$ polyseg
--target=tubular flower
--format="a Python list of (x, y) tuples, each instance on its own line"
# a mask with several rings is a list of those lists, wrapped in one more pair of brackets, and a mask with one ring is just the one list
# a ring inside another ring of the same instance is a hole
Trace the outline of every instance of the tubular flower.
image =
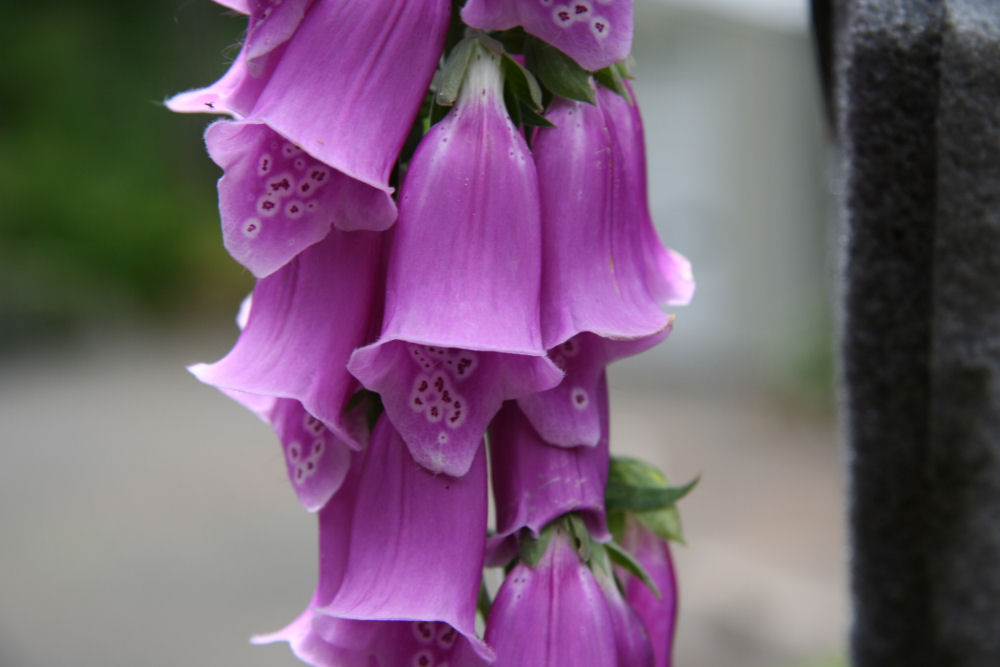
[(227, 171), (220, 183), (220, 206), (227, 249), (259, 278), (274, 271), (307, 246), (323, 238), (329, 228), (384, 230), (396, 220), (396, 208), (388, 182), (439, 58), (451, 8), (447, 0), (314, 0), (261, 1), (251, 4), (248, 38), (231, 70), (209, 89), (186, 93), (166, 102), (176, 111), (223, 111), (244, 119), (244, 123), (212, 125), (206, 137), (213, 159)]
[(490, 431), (492, 475), (496, 514), (497, 534), (490, 540), (491, 562), (496, 565), (502, 565), (509, 560), (517, 546), (515, 538), (521, 529), (527, 528), (536, 539), (544, 527), (562, 515), (571, 512), (580, 512), (592, 534), (603, 540), (608, 538), (604, 510), (604, 490), (608, 469), (608, 407), (606, 381), (602, 374), (594, 399), (603, 427), (603, 435), (595, 447), (556, 447), (542, 439), (514, 402), (507, 402), (492, 423)]
[(694, 291), (689, 261), (664, 247), (657, 237), (648, 209), (642, 127), (637, 108), (613, 92), (600, 87), (595, 105), (556, 99), (546, 117), (558, 127), (540, 129), (532, 146), (539, 176), (544, 236), (544, 266), (542, 323), (546, 348), (554, 348), (581, 332), (590, 332), (607, 339), (634, 339), (652, 335), (666, 328), (671, 320), (660, 307), (687, 304)]
[(677, 610), (677, 586), (675, 573), (668, 543), (654, 533), (633, 517), (628, 517), (623, 545), (647, 571), (662, 595), (658, 598), (637, 578), (624, 571), (618, 573), (623, 583), (627, 601), (641, 619), (649, 637), (653, 640), (653, 648), (655, 656), (655, 667), (670, 667), (672, 660), (671, 656)]
[(352, 350), (372, 339), (371, 322), (381, 304), (382, 283), (380, 269), (382, 236), (369, 232), (344, 233), (335, 231), (325, 240), (311, 247), (275, 274), (259, 281), (254, 290), (248, 320), (234, 348), (221, 360), (211, 365), (197, 364), (190, 371), (203, 382), (237, 393), (232, 395), (252, 409), (255, 395), (295, 399), (338, 438), (355, 448), (361, 447), (368, 436), (357, 415), (347, 409), (351, 397), (360, 387), (345, 367)]
[(504, 401), (553, 387), (562, 375), (545, 356), (539, 324), (539, 294), (541, 274), (541, 246), (536, 174), (528, 148), (504, 109), (499, 65), (493, 56), (477, 49), (455, 108), (425, 135), (412, 160), (401, 194), (400, 219), (395, 230), (389, 260), (384, 324), (379, 342), (355, 352), (348, 367), (368, 389), (380, 393), (386, 410), (417, 461), (431, 470), (460, 476), (469, 468), (489, 422)]
[(608, 631), (612, 626), (612, 619), (602, 590), (588, 567), (583, 563), (564, 532), (557, 530), (552, 536), (546, 551), (535, 567), (520, 563), (508, 574), (495, 599), (487, 622), (486, 641), (497, 653), (496, 667), (519, 667), (525, 665), (572, 665), (576, 667), (613, 667), (617, 665), (617, 651), (613, 634)]
[(538, 37), (561, 50), (574, 59), (586, 70), (597, 70), (627, 58), (630, 52), (633, 34), (633, 0), (579, 0), (572, 2), (557, 0), (469, 0), (462, 11), (462, 18), (468, 25), (487, 30), (503, 30), (520, 25), (529, 33)]
[(318, 587), (308, 608), (294, 623), (276, 633), (255, 638), (256, 643), (288, 641), (296, 655), (311, 664), (392, 667), (399, 665), (439, 665), (461, 647), (469, 648), (470, 665), (488, 664), (495, 655), (475, 634), (474, 614), (482, 567), (486, 514), (485, 454), (480, 452), (468, 474), (460, 478), (431, 474), (415, 463), (391, 424), (383, 417), (376, 425), (368, 451), (356, 454), (348, 479), (319, 514), (320, 540), (320, 575)]

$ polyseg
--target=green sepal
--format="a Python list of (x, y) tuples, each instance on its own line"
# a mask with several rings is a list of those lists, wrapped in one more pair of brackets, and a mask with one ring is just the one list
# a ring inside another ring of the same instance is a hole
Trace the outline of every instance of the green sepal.
[(440, 106), (451, 106), (456, 100), (473, 54), (479, 40), (474, 36), (470, 36), (461, 40), (452, 50), (438, 74), (434, 83), (436, 90), (435, 103)]
[(542, 84), (550, 91), (565, 98), (587, 102), (592, 104), (596, 103), (595, 94), (590, 78), (590, 73), (585, 70), (566, 54), (554, 47), (536, 38), (526, 40), (526, 62), (529, 70), (534, 72)]
[(488, 618), (492, 603), (484, 580), (481, 580), (477, 600), (477, 612), (482, 615), (483, 620), (486, 621)]
[(589, 562), (591, 558), (592, 544), (594, 544), (587, 528), (581, 517), (575, 513), (565, 515), (565, 520), (569, 533), (573, 536), (577, 552), (583, 562)]
[(380, 394), (365, 389), (361, 389), (353, 394), (349, 399), (344, 411), (347, 414), (359, 411), (363, 413), (367, 424), (370, 430), (373, 430), (384, 409), (381, 399)]
[(540, 534), (538, 538), (534, 538), (527, 529), (523, 530), (520, 542), (520, 548), (519, 557), (522, 562), (533, 568), (535, 568), (545, 553), (551, 540), (553, 532), (557, 529), (557, 522), (553, 522), (546, 527)]
[(610, 66), (594, 72), (594, 77), (597, 82), (623, 97), (631, 106), (635, 103), (625, 83), (621, 70), (618, 66), (619, 63), (615, 63)]
[(522, 103), (520, 111), (520, 122), (526, 126), (531, 126), (553, 128), (557, 126), (540, 114), (529, 108)]
[(527, 33), (519, 26), (512, 29), (491, 33), (491, 37), (501, 43), (505, 52), (510, 53), (520, 54), (524, 53)]
[(634, 518), (639, 521), (647, 528), (664, 540), (672, 541), (681, 544), (686, 544), (683, 536), (680, 512), (675, 504), (668, 507), (633, 513)]
[(669, 486), (664, 476), (653, 466), (637, 459), (616, 457), (611, 460), (605, 495), (606, 510), (620, 510), (643, 511), (663, 508), (672, 505), (689, 493), (699, 481), (700, 476), (685, 485), (675, 487)]
[(503, 93), (505, 106), (513, 124), (519, 127), (523, 119), (521, 117), (523, 105), (509, 88), (505, 86)]
[(645, 568), (617, 543), (613, 541), (602, 545), (611, 561), (615, 564), (623, 568), (638, 578), (658, 599), (662, 599), (662, 595), (656, 584)]
[(510, 89), (516, 97), (538, 111), (542, 110), (542, 91), (535, 77), (506, 52), (501, 55), (501, 67), (503, 74), (506, 88)]

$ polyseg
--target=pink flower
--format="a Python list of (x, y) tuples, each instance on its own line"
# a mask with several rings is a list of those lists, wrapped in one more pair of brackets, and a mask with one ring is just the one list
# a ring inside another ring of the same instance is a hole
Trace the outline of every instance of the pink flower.
[(525, 142), (511, 123), (503, 104), (501, 72), (494, 56), (477, 47), (455, 108), (425, 135), (414, 156), (401, 192), (400, 219), (394, 231), (388, 270), (385, 315), (380, 341), (355, 352), (348, 368), (368, 388), (381, 394), (386, 411), (417, 461), (429, 469), (453, 475), (464, 475), (480, 446), (486, 427), (503, 401), (550, 388), (559, 382), (561, 372), (545, 357), (539, 322), (539, 293), (541, 277), (541, 246), (536, 172)]

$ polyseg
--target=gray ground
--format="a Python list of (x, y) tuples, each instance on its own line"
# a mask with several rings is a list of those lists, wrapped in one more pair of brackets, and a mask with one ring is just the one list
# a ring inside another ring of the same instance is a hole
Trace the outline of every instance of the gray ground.
[[(246, 641), (251, 633), (276, 629), (295, 616), (309, 598), (314, 577), (315, 526), (287, 488), (280, 452), (267, 428), (212, 389), (199, 384), (183, 370), (186, 363), (217, 358), (229, 347), (232, 330), (217, 334), (102, 338), (72, 351), (4, 362), (0, 369), (0, 667), (135, 667), (297, 665), (284, 646), (252, 647)], [(673, 385), (666, 394), (641, 391), (625, 375), (613, 377), (613, 449), (653, 460), (677, 482), (702, 472), (702, 485), (682, 504), (689, 546), (675, 549), (683, 591), (677, 666), (682, 667), (772, 667), (837, 664), (826, 660), (841, 654), (847, 615), (841, 465), (831, 420), (788, 415), (739, 393), (714, 398)]]

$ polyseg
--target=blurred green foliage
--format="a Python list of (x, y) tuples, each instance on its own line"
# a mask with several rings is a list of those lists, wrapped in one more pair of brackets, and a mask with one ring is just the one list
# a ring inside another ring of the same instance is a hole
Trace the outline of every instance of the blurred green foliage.
[(220, 173), (205, 154), (201, 134), (210, 117), (172, 115), (161, 102), (174, 92), (210, 83), (226, 70), (246, 21), (208, 0), (100, 0), (91, 2), (59, 1), (14, 4), (5, 10), (0, 35), (5, 65), (0, 70), (0, 202), (0, 342), (5, 343), (108, 318), (151, 315), (174, 316), (215, 304), (235, 308), (234, 296), (246, 292), (252, 280), (224, 253), (219, 232), (214, 183)]

